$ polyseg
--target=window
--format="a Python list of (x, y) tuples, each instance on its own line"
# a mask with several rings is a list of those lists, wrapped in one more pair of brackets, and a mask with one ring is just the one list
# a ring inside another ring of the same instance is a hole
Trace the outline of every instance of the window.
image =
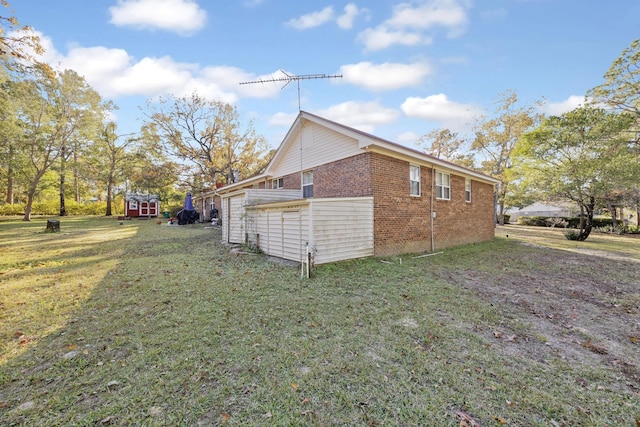
[(272, 189), (280, 189), (284, 187), (283, 184), (283, 178), (276, 178), (278, 179), (273, 179), (271, 183), (272, 183)]
[(410, 165), (410, 196), (421, 196), (420, 187), (420, 167), (415, 165)]
[(436, 198), (441, 199), (450, 200), (450, 175), (440, 172), (436, 172)]
[(136, 200), (130, 200), (129, 205), (129, 209), (133, 210), (137, 210), (138, 208), (138, 204)]
[(471, 180), (467, 178), (465, 180), (465, 201), (467, 202), (471, 202)]
[(302, 187), (303, 191), (303, 197), (306, 198), (313, 197), (313, 171), (308, 171), (303, 173)]

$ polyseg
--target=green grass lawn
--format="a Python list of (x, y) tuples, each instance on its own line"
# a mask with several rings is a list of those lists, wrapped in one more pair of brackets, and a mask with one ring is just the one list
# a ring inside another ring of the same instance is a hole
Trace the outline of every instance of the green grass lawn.
[(432, 256), (358, 260), (316, 267), (312, 279), (302, 279), (298, 268), (277, 264), (258, 254), (236, 255), (220, 244), (220, 231), (200, 225), (172, 227), (149, 221), (62, 217), (60, 233), (44, 233), (46, 218), (35, 218), (31, 223), (0, 218), (0, 426), (145, 425), (161, 426), (258, 425), (458, 426), (475, 422), (483, 426), (634, 426), (640, 423), (640, 257), (638, 239), (596, 235), (580, 247), (544, 230), (500, 227), (495, 241), (449, 249)]

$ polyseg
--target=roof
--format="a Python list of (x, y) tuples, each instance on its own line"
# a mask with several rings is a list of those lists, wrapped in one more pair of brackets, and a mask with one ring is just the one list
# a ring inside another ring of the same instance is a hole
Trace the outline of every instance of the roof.
[(158, 202), (159, 200), (159, 196), (154, 194), (140, 193), (126, 193), (125, 197), (127, 201), (130, 200), (134, 200), (140, 202)]
[(436, 157), (420, 151), (390, 141), (305, 111), (301, 110), (266, 168), (263, 174), (222, 187), (220, 191), (226, 192), (269, 179), (272, 175), (271, 173), (272, 165), (276, 164), (286, 151), (285, 147), (298, 127), (306, 120), (328, 128), (357, 140), (360, 148), (364, 151), (381, 153), (396, 158), (400, 158), (419, 163), (423, 163), (471, 177), (492, 184), (499, 184), (499, 180), (479, 172)]

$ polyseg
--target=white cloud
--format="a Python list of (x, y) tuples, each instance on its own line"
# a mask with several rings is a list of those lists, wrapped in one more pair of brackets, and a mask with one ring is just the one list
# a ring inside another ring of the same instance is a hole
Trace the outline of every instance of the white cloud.
[(334, 12), (333, 7), (329, 6), (322, 10), (303, 15), (298, 18), (291, 19), (286, 23), (296, 29), (303, 30), (320, 26), (326, 24), (334, 19)]
[(541, 112), (547, 115), (561, 115), (568, 112), (573, 110), (585, 104), (585, 97), (572, 95), (567, 99), (563, 101), (555, 103), (545, 103), (540, 109)]
[(109, 8), (111, 15), (111, 23), (117, 26), (130, 26), (145, 29), (161, 29), (187, 35), (201, 29), (205, 26), (207, 18), (206, 11), (200, 7), (194, 0), (118, 0), (118, 4)]
[(402, 111), (409, 117), (420, 118), (426, 120), (440, 122), (443, 126), (451, 128), (455, 130), (465, 129), (466, 125), (472, 121), (472, 119), (481, 113), (480, 109), (472, 105), (459, 104), (449, 100), (445, 94), (438, 94), (423, 98), (415, 97), (410, 97), (405, 100), (401, 106)]
[(402, 133), (397, 136), (396, 140), (398, 143), (407, 144), (414, 144), (419, 140), (422, 135), (418, 135), (417, 133), (411, 131), (407, 131)]
[(294, 121), (298, 114), (299, 113), (288, 113), (280, 112), (275, 114), (269, 119), (268, 124), (272, 126), (283, 127), (290, 127)]
[(403, 45), (407, 46), (424, 45), (432, 44), (432, 40), (430, 37), (426, 37), (419, 33), (413, 32), (408, 32), (397, 30), (393, 30), (383, 27), (379, 27), (371, 29), (366, 29), (358, 35), (357, 40), (364, 44), (367, 51), (375, 51), (385, 49), (393, 45)]
[(393, 90), (408, 87), (421, 85), (423, 78), (431, 73), (431, 69), (428, 64), (420, 62), (411, 64), (392, 63), (374, 64), (370, 62), (359, 62), (361, 63), (345, 65), (341, 67), (341, 71), (344, 82), (363, 87), (370, 90), (377, 91)]
[(237, 102), (239, 97), (264, 98), (275, 96), (280, 92), (281, 85), (273, 84), (239, 85), (239, 82), (271, 78), (272, 75), (257, 76), (236, 67), (224, 66), (210, 66), (204, 67), (194, 63), (178, 62), (169, 56), (159, 57), (145, 57), (138, 60), (130, 55), (125, 50), (99, 46), (93, 47), (72, 46), (65, 55), (55, 50), (50, 38), (40, 35), (42, 45), (47, 48), (42, 60), (60, 69), (72, 69), (85, 78), (89, 84), (104, 97), (113, 99), (123, 96), (137, 96), (154, 97), (164, 95), (186, 96), (196, 92), (203, 96), (233, 104)]
[(411, 3), (403, 3), (394, 7), (393, 14), (391, 18), (385, 22), (385, 25), (392, 28), (409, 28), (423, 30), (438, 26), (447, 28), (451, 36), (455, 35), (465, 29), (468, 21), (465, 7), (457, 0), (431, 0), (415, 6)]
[(336, 19), (336, 22), (339, 27), (343, 29), (350, 29), (353, 27), (353, 23), (356, 17), (360, 14), (366, 12), (366, 9), (359, 9), (354, 3), (350, 3), (345, 6), (344, 10), (344, 14), (340, 16)]
[(398, 118), (399, 114), (397, 110), (385, 108), (377, 102), (365, 102), (349, 101), (329, 107), (328, 109), (321, 110), (316, 114), (329, 119), (368, 133), (374, 133), (376, 126), (392, 123)]
[(368, 29), (359, 34), (358, 40), (364, 44), (366, 49), (372, 51), (384, 49), (396, 44), (412, 46), (422, 44), (428, 44), (432, 43), (432, 37), (424, 33), (435, 28), (444, 28), (447, 32), (447, 36), (451, 38), (459, 36), (465, 32), (468, 24), (467, 10), (471, 3), (465, 0), (429, 0), (427, 1), (416, 1), (398, 4), (393, 9), (392, 16), (377, 27)]

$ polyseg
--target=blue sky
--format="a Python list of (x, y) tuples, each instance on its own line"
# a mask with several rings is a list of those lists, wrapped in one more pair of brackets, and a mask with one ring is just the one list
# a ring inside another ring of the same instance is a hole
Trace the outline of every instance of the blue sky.
[(603, 82), (602, 76), (630, 42), (639, 37), (640, 1), (630, 0), (361, 0), (337, 2), (333, 0), (222, 0), (11, 0), (12, 7), (21, 24), (33, 27), (40, 35), (47, 51), (44, 60), (61, 69), (74, 69), (107, 99), (113, 100), (120, 109), (114, 113), (121, 134), (139, 131), (146, 100), (168, 95), (182, 96), (194, 93), (235, 105), (243, 123), (253, 120), (256, 130), (276, 148), (298, 112), (298, 92), (295, 82), (282, 89), (282, 82), (240, 86), (239, 82), (282, 77), (279, 69), (295, 75), (320, 74), (344, 76), (340, 79), (300, 81), (302, 109), (411, 147), (419, 137), (432, 130), (447, 127), (464, 134), (475, 116), (493, 114), (496, 100), (505, 90), (515, 90), (523, 106), (545, 99), (544, 113), (555, 114), (566, 112), (582, 101), (587, 90)]

